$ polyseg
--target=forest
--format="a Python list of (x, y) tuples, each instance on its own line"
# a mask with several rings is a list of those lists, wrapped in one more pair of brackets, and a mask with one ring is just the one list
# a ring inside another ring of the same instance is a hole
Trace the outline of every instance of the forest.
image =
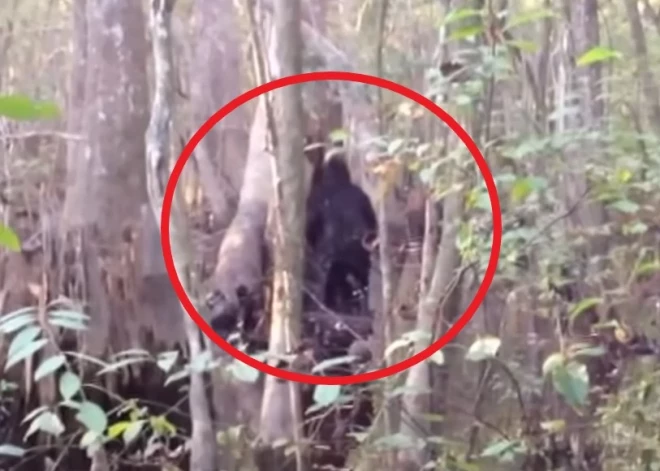
[(660, 0), (4, 0), (0, 10), (0, 471), (330, 471), (660, 471), (660, 186)]

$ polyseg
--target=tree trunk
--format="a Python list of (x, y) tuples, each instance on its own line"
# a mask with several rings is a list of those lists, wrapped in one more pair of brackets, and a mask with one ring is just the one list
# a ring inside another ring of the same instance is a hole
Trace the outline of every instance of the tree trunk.
[[(229, 0), (196, 0), (194, 5), (195, 25), (195, 49), (190, 71), (191, 89), (191, 99), (193, 110), (193, 124), (196, 129), (204, 123), (212, 114), (241, 93), (241, 84), (244, 79), (241, 73), (242, 67), (238, 23), (233, 2)], [(217, 124), (202, 140), (195, 150), (195, 158), (198, 165), (202, 187), (216, 216), (222, 221), (229, 221), (235, 208), (243, 175), (248, 144), (248, 107), (239, 107)]]
[[(306, 199), (304, 166), (302, 161), (304, 137), (302, 133), (304, 128), (301, 85), (292, 85), (281, 89), (275, 94), (277, 107), (276, 130), (277, 134), (275, 171), (274, 268), (273, 298), (269, 350), (273, 355), (284, 355), (297, 349), (300, 339), (300, 321), (302, 306), (303, 263), (305, 250), (305, 203)], [(304, 470), (301, 435), (302, 425), (299, 385), (294, 382), (286, 383), (269, 375), (266, 380), (261, 416), (260, 438), (269, 445), (279, 440), (293, 440), (297, 448), (296, 459), (296, 468), (300, 471)], [(277, 44), (275, 50), (280, 76), (288, 76), (302, 73), (302, 44), (300, 28), (301, 15), (300, 0), (277, 0), (275, 4), (274, 27)]]
[(660, 133), (660, 92), (652, 70), (649, 65), (647, 46), (645, 34), (638, 8), (638, 2), (635, 0), (625, 0), (625, 4), (631, 32), (631, 36), (635, 52), (635, 57), (637, 64), (639, 78), (642, 84), (644, 97), (648, 108), (649, 121), (651, 128)]

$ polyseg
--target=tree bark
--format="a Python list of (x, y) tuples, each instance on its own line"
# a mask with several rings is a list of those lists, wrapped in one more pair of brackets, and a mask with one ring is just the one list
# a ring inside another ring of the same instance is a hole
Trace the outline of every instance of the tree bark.
[(631, 32), (631, 36), (635, 52), (635, 59), (637, 63), (639, 78), (643, 88), (643, 92), (648, 111), (648, 118), (652, 129), (660, 133), (660, 92), (652, 70), (649, 65), (648, 53), (645, 33), (638, 8), (638, 2), (635, 0), (625, 0), (626, 9)]
[[(272, 354), (281, 355), (293, 352), (298, 346), (300, 339), (300, 321), (302, 306), (302, 293), (301, 289), (305, 248), (305, 178), (303, 161), (304, 127), (301, 85), (292, 85), (279, 90), (276, 95), (277, 114), (276, 123), (277, 141), (275, 169), (274, 271), (273, 298), (269, 350)], [(302, 423), (299, 385), (294, 382), (285, 383), (269, 375), (266, 379), (261, 415), (261, 439), (268, 444), (284, 439), (292, 439), (297, 447), (296, 468), (300, 471), (304, 470), (301, 435)], [(277, 0), (275, 4), (274, 27), (277, 44), (275, 50), (280, 76), (288, 76), (302, 73), (302, 44), (300, 28), (301, 14), (300, 0)]]

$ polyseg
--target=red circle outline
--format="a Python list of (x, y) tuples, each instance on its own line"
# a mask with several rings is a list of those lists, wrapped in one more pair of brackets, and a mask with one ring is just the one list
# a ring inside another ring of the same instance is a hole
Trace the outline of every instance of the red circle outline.
[[(452, 340), (467, 324), (483, 301), (496, 272), (500, 251), (502, 231), (501, 212), (499, 198), (493, 177), (483, 156), (473, 140), (454, 118), (429, 99), (414, 91), (394, 82), (378, 77), (359, 73), (340, 71), (317, 71), (277, 79), (254, 88), (235, 98), (215, 113), (198, 129), (185, 146), (175, 165), (166, 187), (163, 202), (161, 220), (161, 239), (166, 269), (177, 296), (188, 314), (205, 334), (221, 348), (235, 358), (260, 371), (285, 380), (318, 385), (345, 385), (378, 380), (401, 372), (428, 358)], [(493, 219), (493, 242), (489, 261), (484, 278), (474, 298), (466, 310), (444, 334), (428, 348), (403, 361), (381, 369), (355, 375), (330, 377), (298, 373), (277, 368), (257, 360), (232, 346), (215, 332), (197, 311), (188, 297), (177, 275), (171, 250), (169, 229), (171, 209), (175, 188), (184, 166), (203, 137), (223, 118), (240, 106), (264, 93), (290, 85), (319, 80), (351, 81), (381, 87), (402, 95), (418, 103), (436, 115), (454, 131), (471, 153), (485, 181), (491, 204)]]

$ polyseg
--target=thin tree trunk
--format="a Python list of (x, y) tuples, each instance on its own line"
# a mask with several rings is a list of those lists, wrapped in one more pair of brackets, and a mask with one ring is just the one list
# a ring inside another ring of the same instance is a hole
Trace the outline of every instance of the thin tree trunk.
[[(305, 181), (302, 161), (304, 137), (302, 132), (304, 128), (301, 85), (293, 85), (280, 89), (276, 95), (277, 117), (277, 135), (275, 171), (275, 185), (274, 276), (269, 351), (277, 356), (296, 350), (300, 341), (300, 321), (302, 305), (302, 293), (300, 288), (302, 280), (305, 242), (304, 238), (305, 212)], [(302, 471), (306, 468), (303, 460), (301, 408), (298, 383), (293, 382), (285, 383), (271, 376), (267, 376), (261, 418), (261, 437), (268, 445), (282, 439), (293, 439), (296, 446), (296, 470)], [(277, 44), (275, 52), (280, 69), (278, 75), (287, 76), (302, 73), (302, 44), (300, 28), (301, 14), (300, 0), (277, 0), (275, 4), (274, 27)], [(290, 414), (287, 428), (282, 427), (282, 414)], [(282, 387), (289, 389), (287, 395)]]
[[(151, 18), (155, 79), (156, 84), (150, 123), (145, 137), (147, 154), (147, 172), (149, 195), (154, 216), (160, 221), (163, 194), (160, 190), (166, 186), (168, 175), (162, 173), (160, 169), (169, 167), (166, 163), (170, 158), (170, 132), (173, 110), (172, 76), (174, 71), (172, 56), (171, 15), (175, 0), (154, 0), (151, 5)], [(189, 402), (192, 424), (192, 432), (190, 468), (197, 471), (216, 471), (216, 441), (202, 373), (191, 371)], [(170, 233), (172, 252), (177, 273), (181, 276), (183, 286), (189, 294), (192, 290), (189, 276), (193, 261), (188, 227), (183, 210), (180, 191), (177, 191), (173, 202), (170, 223)], [(195, 358), (203, 352), (202, 342), (198, 328), (181, 305), (180, 311), (183, 317), (191, 358)]]
[(631, 32), (631, 36), (635, 52), (635, 57), (637, 64), (639, 79), (642, 84), (644, 97), (648, 111), (649, 120), (651, 127), (655, 132), (660, 133), (660, 92), (652, 70), (649, 65), (647, 46), (645, 34), (638, 8), (638, 2), (635, 0), (625, 0), (625, 4)]

